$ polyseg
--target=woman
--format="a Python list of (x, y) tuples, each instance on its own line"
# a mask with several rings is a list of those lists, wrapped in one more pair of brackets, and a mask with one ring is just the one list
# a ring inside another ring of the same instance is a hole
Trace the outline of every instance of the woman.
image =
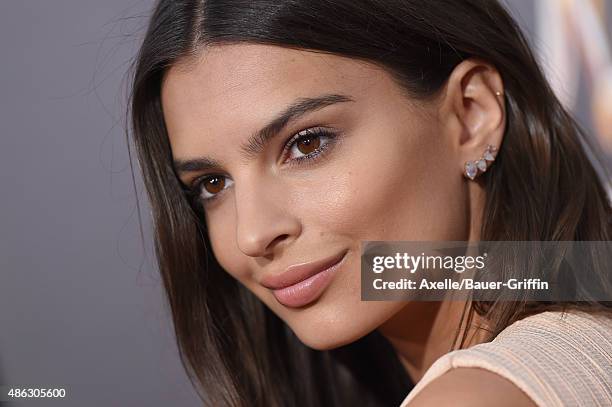
[[(610, 206), (604, 189), (582, 146), (580, 129), (553, 95), (515, 23), (496, 1), (299, 1), (161, 1), (157, 3), (134, 68), (131, 110), (134, 139), (152, 207), (158, 259), (172, 313), (182, 360), (203, 400), (210, 406), (341, 406), (454, 405), (548, 405), (571, 396), (584, 405), (610, 400), (609, 372), (610, 332), (609, 304), (596, 301), (569, 303), (454, 301), (360, 301), (360, 242), (367, 240), (441, 241), (554, 240), (610, 240)], [(549, 377), (539, 346), (548, 346), (549, 334), (559, 334), (567, 346), (552, 359), (570, 364), (581, 380), (565, 395), (568, 378)], [(589, 276), (609, 293), (609, 275), (602, 266)], [(521, 350), (534, 359), (527, 364), (503, 365)], [(494, 345), (490, 359), (469, 352)], [(587, 335), (591, 342), (577, 339), (562, 322)], [(546, 326), (542, 334), (523, 339), (533, 326)], [(449, 357), (467, 355), (468, 362), (449, 365)], [(572, 356), (589, 351), (593, 366)], [(522, 380), (530, 374), (539, 374), (543, 382)], [(503, 346), (510, 356), (501, 360)]]

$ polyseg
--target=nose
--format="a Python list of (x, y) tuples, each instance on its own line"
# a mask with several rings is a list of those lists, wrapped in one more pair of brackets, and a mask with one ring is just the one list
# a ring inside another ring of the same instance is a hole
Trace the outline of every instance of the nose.
[(300, 233), (301, 227), (299, 220), (292, 211), (287, 189), (278, 184), (272, 186), (273, 182), (253, 182), (252, 177), (248, 186), (243, 183), (240, 188), (237, 184), (235, 190), (236, 220), (236, 233), (237, 245), (244, 254), (253, 257), (260, 257), (270, 254), (277, 246), (293, 239)]

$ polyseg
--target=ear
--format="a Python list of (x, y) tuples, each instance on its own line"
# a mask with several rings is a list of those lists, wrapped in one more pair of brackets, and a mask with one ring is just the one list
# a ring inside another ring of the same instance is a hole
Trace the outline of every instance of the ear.
[(450, 137), (453, 149), (458, 152), (458, 171), (462, 172), (466, 161), (478, 160), (483, 154), (489, 144), (499, 149), (502, 142), (506, 121), (504, 91), (502, 78), (497, 70), (493, 65), (481, 60), (470, 58), (457, 65), (448, 79), (440, 110), (441, 118)]

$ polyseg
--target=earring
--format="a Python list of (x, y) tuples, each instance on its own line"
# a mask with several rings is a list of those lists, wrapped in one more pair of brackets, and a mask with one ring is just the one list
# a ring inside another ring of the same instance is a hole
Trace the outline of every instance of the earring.
[(482, 173), (486, 171), (491, 163), (495, 160), (495, 154), (497, 150), (495, 146), (488, 144), (482, 156), (477, 160), (471, 161), (467, 161), (464, 166), (464, 175), (471, 180), (474, 180), (478, 174), (479, 170)]

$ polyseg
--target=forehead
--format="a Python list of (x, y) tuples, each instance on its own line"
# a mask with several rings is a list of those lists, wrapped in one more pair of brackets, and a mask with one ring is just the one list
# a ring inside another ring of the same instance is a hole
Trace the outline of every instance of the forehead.
[(298, 98), (319, 96), (324, 93), (341, 93), (355, 96), (364, 95), (374, 86), (382, 81), (390, 82), (383, 70), (370, 63), (340, 56), (259, 44), (233, 44), (205, 48), (197, 55), (170, 68), (162, 84), (161, 96), (164, 115), (174, 155), (188, 155), (188, 149), (193, 149), (195, 142), (221, 137), (225, 140), (234, 137), (242, 138), (258, 129), (266, 120)]

